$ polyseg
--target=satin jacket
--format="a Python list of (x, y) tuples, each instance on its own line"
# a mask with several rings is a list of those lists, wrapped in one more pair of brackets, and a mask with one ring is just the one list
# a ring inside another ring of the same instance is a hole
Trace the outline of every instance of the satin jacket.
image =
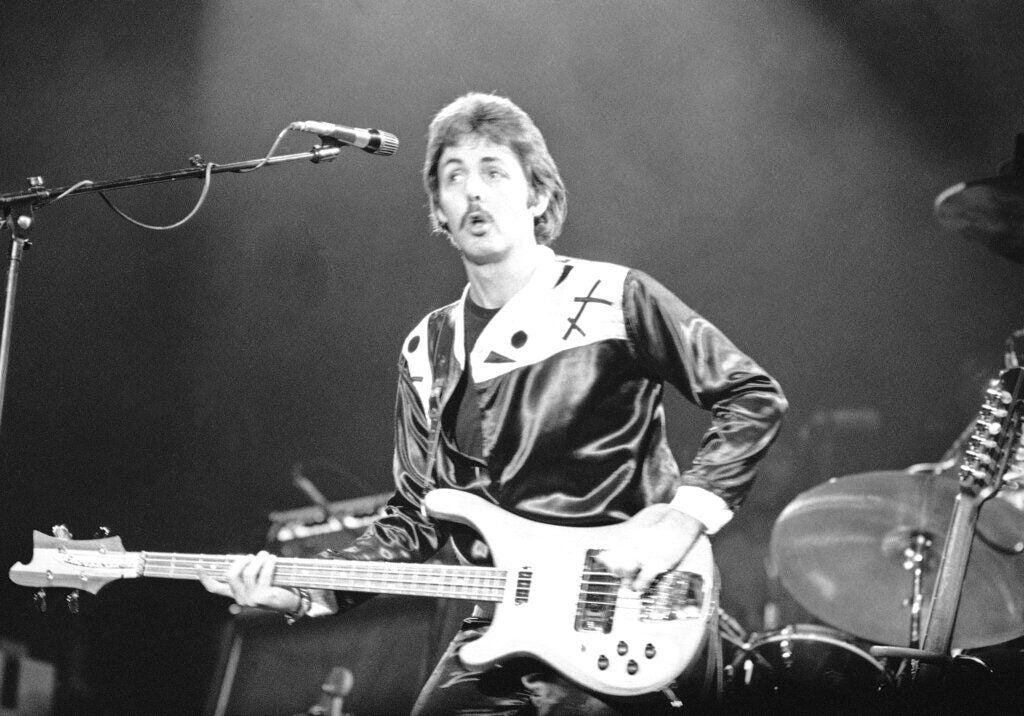
[[(394, 475), (397, 488), (382, 517), (337, 557), (419, 562), (430, 557), (448, 535), (448, 527), (425, 516), (420, 507), (425, 492), (440, 486), (468, 490), (520, 516), (558, 525), (589, 526), (620, 522), (649, 504), (672, 501), (681, 485), (692, 494), (710, 491), (727, 509), (739, 504), (752, 482), (755, 465), (775, 437), (786, 402), (777, 382), (731, 343), (718, 329), (643, 272), (616, 265), (556, 256), (548, 248), (538, 247), (545, 259), (528, 282), (488, 323), (471, 352), (472, 386), (481, 415), (484, 456), (482, 462), (461, 454), (454, 443), (450, 428), (457, 401), (451, 399), (464, 367), (463, 306), (467, 296), (426, 316), (407, 337), (401, 354), (395, 417)], [(664, 383), (672, 384), (689, 400), (710, 412), (711, 423), (690, 467), (681, 472), (667, 444), (662, 399)]]

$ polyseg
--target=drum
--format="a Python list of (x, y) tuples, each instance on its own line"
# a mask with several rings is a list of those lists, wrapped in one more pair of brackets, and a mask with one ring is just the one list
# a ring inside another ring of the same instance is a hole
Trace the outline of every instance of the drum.
[(726, 670), (727, 701), (737, 710), (756, 712), (800, 713), (859, 713), (883, 709), (892, 692), (890, 678), (881, 662), (875, 659), (850, 636), (828, 627), (797, 623), (777, 631), (755, 634), (749, 643), (739, 647)]

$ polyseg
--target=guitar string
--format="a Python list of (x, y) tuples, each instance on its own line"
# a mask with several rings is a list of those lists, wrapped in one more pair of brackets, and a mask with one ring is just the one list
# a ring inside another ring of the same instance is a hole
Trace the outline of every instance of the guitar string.
[[(420, 580), (396, 578), (396, 571), (390, 563), (351, 562), (348, 571), (361, 573), (344, 577), (349, 583), (340, 585), (330, 577), (338, 578), (337, 560), (306, 559), (300, 564), (284, 558), (278, 566), (278, 576), (288, 579), (307, 577), (311, 579), (326, 573), (327, 581), (317, 585), (326, 588), (357, 588), (352, 582), (378, 583), (374, 586), (380, 590), (401, 588), (408, 593), (435, 596), (439, 590), (456, 591), (463, 595), (475, 595), (479, 598), (493, 597), (503, 592), (507, 577), (502, 570), (494, 568), (476, 568), (453, 565), (424, 565), (412, 563), (400, 563), (400, 569), (410, 577), (439, 579), (440, 583), (424, 583)], [(596, 589), (587, 588), (580, 591), (577, 603), (581, 612), (585, 607), (634, 609), (655, 606), (644, 604), (644, 595), (617, 593), (599, 589), (618, 585), (619, 579), (610, 573), (593, 570), (584, 570), (583, 575)], [(151, 577), (162, 571), (169, 575), (177, 572), (190, 577), (198, 564), (226, 569), (235, 557), (231, 555), (187, 555), (172, 553), (141, 553), (145, 556), (146, 570)], [(530, 577), (524, 577), (522, 581), (531, 582)], [(383, 579), (389, 582), (384, 585), (378, 584)], [(641, 602), (639, 607), (632, 605), (637, 601)]]
[[(417, 584), (425, 578), (435, 580), (431, 586), (442, 587), (452, 587), (503, 586), (507, 581), (507, 576), (499, 571), (495, 573), (477, 571), (468, 573), (457, 567), (446, 569), (427, 567), (412, 572), (384, 567), (371, 567), (365, 563), (355, 563), (358, 568), (346, 570), (347, 574), (338, 574), (337, 562), (325, 562), (323, 566), (291, 567), (277, 570), (277, 575), (284, 581), (306, 578), (325, 578), (328, 584), (335, 585), (339, 579), (345, 582), (369, 582), (381, 580), (394, 584)], [(600, 577), (603, 581), (588, 580), (588, 588), (581, 591), (581, 595), (601, 599), (618, 593), (619, 579), (607, 573), (596, 573), (592, 576)], [(147, 561), (147, 571), (151, 573), (162, 570), (170, 573), (177, 572), (189, 575), (195, 566), (192, 562), (203, 560), (156, 559)], [(522, 581), (531, 584), (533, 579), (524, 577)], [(609, 587), (617, 588), (615, 592), (609, 591)]]
[[(353, 561), (345, 563), (350, 571), (370, 573), (381, 572), (387, 573), (393, 569), (412, 574), (427, 576), (441, 576), (456, 575), (463, 578), (506, 579), (510, 571), (492, 567), (477, 568), (460, 565), (427, 565), (416, 563), (399, 563)], [(161, 563), (169, 563), (172, 570), (180, 561), (182, 570), (196, 567), (196, 563), (212, 564), (226, 569), (235, 556), (205, 555), (180, 555), (169, 553), (142, 553), (148, 566), (155, 566)], [(340, 563), (345, 560), (307, 559), (303, 563), (297, 564), (288, 560), (279, 561), (277, 567), (278, 574), (288, 570), (338, 572)], [(610, 572), (595, 570), (582, 570), (581, 576), (596, 584), (617, 585), (621, 579)], [(531, 575), (531, 570), (521, 570)], [(521, 578), (530, 579), (529, 575)]]

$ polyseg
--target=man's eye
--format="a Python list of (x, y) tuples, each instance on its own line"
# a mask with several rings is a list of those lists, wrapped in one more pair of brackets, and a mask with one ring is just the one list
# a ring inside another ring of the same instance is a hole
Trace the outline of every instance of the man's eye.
[(450, 172), (445, 178), (446, 183), (450, 184), (460, 180), (462, 176), (462, 172)]

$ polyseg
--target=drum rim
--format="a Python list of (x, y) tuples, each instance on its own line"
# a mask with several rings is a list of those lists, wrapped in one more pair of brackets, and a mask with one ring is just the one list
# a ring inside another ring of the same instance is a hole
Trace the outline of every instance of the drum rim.
[(879, 672), (885, 674), (885, 667), (882, 662), (850, 640), (855, 638), (839, 630), (820, 625), (806, 624), (792, 624), (779, 629), (752, 635), (751, 639), (740, 647), (738, 652), (731, 662), (732, 667), (736, 668), (759, 647), (785, 640), (810, 641), (824, 643), (840, 647), (861, 657)]

